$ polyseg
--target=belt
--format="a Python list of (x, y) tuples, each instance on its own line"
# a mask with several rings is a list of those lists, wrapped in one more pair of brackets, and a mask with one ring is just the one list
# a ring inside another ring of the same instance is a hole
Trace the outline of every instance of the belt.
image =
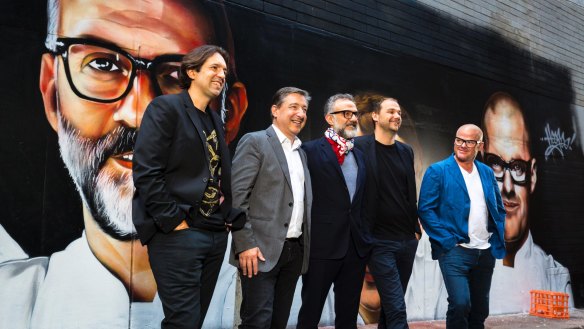
[(300, 237), (296, 237), (294, 238), (286, 238), (285, 241), (292, 242), (298, 242), (300, 241)]

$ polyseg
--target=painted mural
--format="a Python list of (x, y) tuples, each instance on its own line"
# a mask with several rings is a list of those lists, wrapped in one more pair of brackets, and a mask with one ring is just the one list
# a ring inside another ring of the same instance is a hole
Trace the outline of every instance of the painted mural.
[[(337, 36), (234, 5), (211, 1), (162, 0), (149, 3), (137, 0), (109, 1), (36, 1), (31, 12), (29, 4), (17, 5), (2, 14), (2, 43), (12, 50), (3, 54), (6, 65), (1, 79), (0, 124), (6, 134), (0, 143), (0, 198), (4, 211), (0, 219), (0, 328), (158, 328), (163, 315), (145, 250), (136, 238), (131, 219), (131, 165), (133, 142), (147, 103), (158, 94), (175, 92), (176, 67), (181, 55), (199, 44), (212, 43), (224, 46), (233, 58), (228, 93), (222, 101), (226, 108), (225, 126), (232, 151), (241, 135), (270, 125), (269, 102), (276, 88), (291, 85), (308, 90), (312, 95), (306, 127), (300, 136), (303, 141), (321, 137), (326, 126), (321, 113), (326, 98), (337, 92), (354, 93), (360, 113), (360, 129), (362, 134), (371, 133), (368, 101), (382, 95), (398, 98), (405, 114), (399, 138), (414, 147), (418, 186), (427, 166), (451, 154), (455, 129), (463, 123), (474, 123), (484, 128), (486, 144), (481, 159), (495, 171), (507, 212), (506, 233), (507, 258), (497, 261), (491, 292), (491, 314), (526, 312), (529, 308), (529, 289), (569, 292), (571, 305), (583, 307), (584, 263), (580, 255), (584, 250), (584, 236), (578, 236), (584, 210), (584, 160), (580, 134), (572, 117), (572, 94), (547, 92), (546, 86), (570, 86), (570, 74), (563, 68), (538, 58), (523, 64), (510, 50), (508, 60), (526, 71), (525, 76), (513, 82), (483, 77), (481, 67), (471, 74), (403, 54), (381, 52)], [(446, 294), (437, 262), (431, 259), (428, 236), (422, 235), (405, 298), (410, 320), (445, 318)], [(236, 270), (224, 262), (204, 328), (232, 328), (236, 317)], [(380, 306), (373, 276), (366, 274), (361, 299), (359, 323), (376, 323)], [(334, 323), (334, 304), (329, 297), (320, 323)], [(289, 323), (295, 325), (300, 303), (298, 288)], [(538, 69), (550, 73), (543, 79), (531, 79)]]

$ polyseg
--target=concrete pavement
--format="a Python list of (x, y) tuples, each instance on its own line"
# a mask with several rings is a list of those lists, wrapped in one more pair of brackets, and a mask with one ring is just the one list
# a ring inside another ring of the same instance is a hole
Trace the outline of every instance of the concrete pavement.
[[(487, 319), (485, 329), (535, 329), (539, 328), (552, 329), (584, 329), (584, 309), (570, 309), (570, 319), (550, 319), (533, 316), (526, 314), (519, 314), (507, 315), (491, 316)], [(410, 329), (445, 329), (445, 320), (436, 320), (433, 321), (409, 322)], [(376, 329), (378, 325), (362, 325), (358, 329)], [(322, 329), (335, 329), (330, 326), (328, 327), (322, 327)]]

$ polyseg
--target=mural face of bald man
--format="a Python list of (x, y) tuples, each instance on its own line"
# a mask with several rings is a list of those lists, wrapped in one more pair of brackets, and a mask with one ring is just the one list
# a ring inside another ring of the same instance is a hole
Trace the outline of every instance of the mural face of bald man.
[[(513, 257), (516, 251), (522, 246), (528, 235), (529, 230), (528, 215), (530, 196), (534, 191), (536, 182), (536, 162), (531, 154), (529, 144), (529, 136), (523, 115), (518, 103), (510, 96), (500, 98), (486, 109), (484, 117), (484, 124), (486, 137), (486, 142), (483, 160), (494, 170), (499, 186), (507, 214), (505, 225), (505, 240), (508, 253)], [(512, 266), (512, 262), (505, 264)]]

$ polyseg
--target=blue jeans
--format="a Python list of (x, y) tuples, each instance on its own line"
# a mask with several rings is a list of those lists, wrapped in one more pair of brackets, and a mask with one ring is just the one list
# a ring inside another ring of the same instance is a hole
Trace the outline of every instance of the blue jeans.
[(440, 256), (438, 260), (448, 294), (448, 306), (446, 324), (446, 329), (484, 329), (484, 320), (488, 317), (489, 311), (489, 294), (495, 261), (490, 248), (484, 250), (464, 248), (465, 247), (457, 246), (446, 253)]
[(406, 309), (404, 298), (405, 291), (412, 271), (414, 258), (418, 243), (417, 239), (404, 240), (396, 241), (373, 238), (373, 246), (369, 263), (369, 269), (374, 278), (377, 289), (380, 295), (382, 308), (378, 328), (388, 328), (395, 329), (408, 328)]

